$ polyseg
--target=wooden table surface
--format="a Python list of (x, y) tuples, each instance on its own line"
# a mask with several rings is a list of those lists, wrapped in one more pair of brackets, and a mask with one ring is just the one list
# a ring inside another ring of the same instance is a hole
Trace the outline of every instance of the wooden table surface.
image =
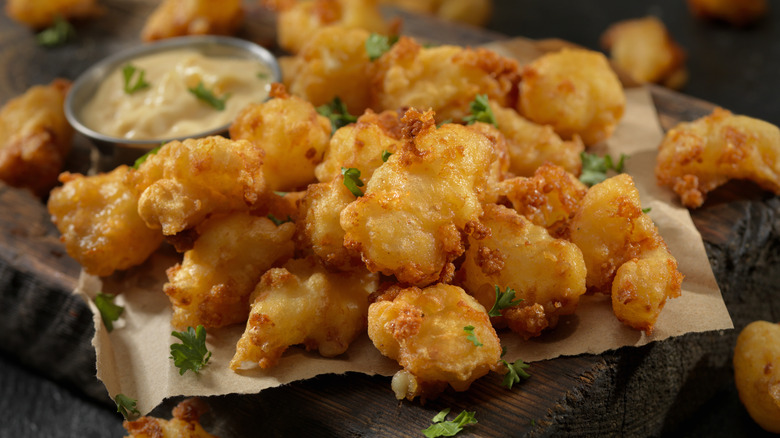
[[(231, 395), (206, 398), (213, 411), (203, 419), (204, 427), (220, 436), (285, 436), (304, 434), (315, 436), (418, 436), (440, 409), (476, 411), (479, 424), (465, 431), (479, 436), (624, 435), (639, 436), (708, 431), (713, 436), (761, 434), (739, 403), (732, 383), (731, 354), (737, 331), (691, 334), (638, 348), (625, 348), (604, 354), (567, 357), (532, 364), (532, 378), (508, 391), (499, 385), (500, 377), (494, 374), (476, 382), (467, 393), (449, 392), (426, 404), (395, 401), (389, 386), (389, 378), (356, 374), (322, 376), (248, 396)], [(78, 264), (66, 255), (43, 204), (26, 193), (0, 184), (0, 365), (0, 408), (11, 413), (0, 425), (0, 436), (25, 436), (34, 427), (46, 436), (122, 436), (121, 417), (114, 413), (101, 383), (95, 379), (91, 315), (85, 304), (70, 294), (79, 272)], [(780, 315), (780, 299), (776, 295), (780, 272), (780, 199), (747, 183), (732, 183), (713, 193), (704, 207), (691, 212), (695, 223), (702, 234), (712, 266), (737, 329), (756, 319), (771, 319)], [(105, 19), (82, 24), (77, 42), (63, 48), (46, 50), (36, 46), (29, 31), (2, 16), (0, 24), (0, 103), (34, 85), (60, 76), (74, 79), (83, 69), (119, 48), (138, 43), (138, 32), (149, 9), (147, 2), (108, 1)], [(476, 45), (503, 37), (498, 34), (405, 15), (405, 33), (440, 42)], [(661, 88), (650, 88), (664, 128), (710, 113), (713, 105)], [(242, 36), (269, 44), (274, 37), (272, 15), (257, 9)], [(89, 154), (86, 140), (79, 138), (67, 166), (81, 171)], [(167, 417), (176, 400), (168, 400), (152, 413)]]

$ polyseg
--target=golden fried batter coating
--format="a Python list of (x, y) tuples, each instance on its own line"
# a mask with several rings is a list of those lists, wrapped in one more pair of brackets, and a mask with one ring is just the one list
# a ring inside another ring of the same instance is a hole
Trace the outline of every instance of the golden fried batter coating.
[(589, 291), (611, 293), (613, 300), (613, 311), (622, 322), (636, 329), (651, 333), (656, 320), (668, 298), (680, 296), (682, 276), (677, 269), (677, 264), (652, 221), (642, 210), (638, 192), (631, 177), (626, 174), (619, 174), (591, 187), (585, 196), (578, 211), (570, 223), (570, 240), (581, 249), (587, 268), (586, 283)]
[(603, 54), (593, 51), (581, 49), (564, 49), (558, 52), (549, 53), (540, 57), (523, 69), (519, 104), (518, 108), (523, 116), (538, 124), (551, 125), (562, 138), (568, 140), (578, 135), (586, 145), (592, 145), (611, 136), (623, 114), (626, 102), (625, 95), (620, 81)]
[(499, 197), (499, 183), (510, 176), (509, 168), (510, 162), (509, 146), (505, 136), (493, 124), (480, 122), (476, 122), (466, 127), (484, 135), (492, 143), (492, 155), (491, 164), (487, 175), (485, 190), (480, 195), (480, 200), (484, 203), (493, 203), (497, 201)]
[(569, 222), (578, 210), (581, 202), (587, 192), (587, 187), (576, 177), (559, 166), (544, 164), (538, 168), (532, 178), (522, 177), (512, 178), (501, 182), (498, 189), (501, 195), (506, 197), (513, 207), (520, 214), (531, 220), (534, 224), (546, 228), (553, 237), (560, 238), (568, 238)]
[(639, 82), (659, 83), (671, 88), (678, 89), (682, 87), (687, 79), (687, 72), (684, 65), (686, 56), (685, 52), (672, 38), (662, 21), (655, 17), (650, 16), (642, 18), (620, 21), (610, 26), (601, 36), (601, 46), (610, 53), (610, 58), (617, 66)]
[(346, 271), (358, 268), (365, 269), (359, 253), (344, 246), (345, 233), (340, 224), (340, 214), (345, 207), (355, 200), (355, 196), (349, 191), (343, 183), (343, 177), (339, 176), (328, 182), (309, 185), (304, 198), (299, 202), (299, 211), (298, 232), (296, 236), (298, 240), (298, 250), (303, 253), (311, 252), (318, 257), (323, 264), (330, 269)]
[(413, 399), (417, 396), (428, 398), (434, 397), (448, 384), (457, 391), (466, 391), (474, 380), (497, 368), (501, 352), (500, 342), (483, 306), (457, 286), (439, 283), (423, 289), (415, 287), (404, 288), (394, 285), (377, 297), (368, 309), (368, 334), (377, 349), (384, 355), (397, 361), (404, 368), (393, 377), (392, 386), (397, 398)]
[(291, 94), (298, 96), (317, 106), (329, 103), (337, 96), (345, 104), (351, 114), (362, 114), (369, 105), (369, 90), (371, 77), (370, 62), (365, 45), (370, 33), (361, 28), (346, 28), (339, 26), (329, 26), (315, 33), (291, 62), (282, 63), (284, 82)]
[(151, 41), (180, 36), (213, 34), (220, 35), (232, 35), (239, 29), (243, 22), (244, 12), (240, 0), (163, 0), (161, 4), (154, 10), (147, 20), (141, 34), (142, 41)]
[(312, 104), (300, 98), (288, 95), (281, 84), (273, 84), (271, 92), (272, 99), (260, 104), (251, 104), (244, 108), (231, 125), (229, 130), (231, 138), (237, 140), (247, 140), (264, 151), (262, 171), (269, 191), (288, 191), (301, 189), (315, 180), (314, 171), (316, 165), (320, 163), (331, 136), (331, 125), (328, 119), (318, 114)]
[(220, 327), (245, 321), (249, 313), (249, 298), (252, 291), (266, 270), (285, 261), (293, 255), (295, 224), (288, 222), (277, 226), (266, 217), (256, 217), (244, 212), (237, 212), (212, 217), (198, 227), (198, 237), (192, 249), (185, 252), (183, 262), (166, 270), (169, 282), (164, 285), (164, 291), (168, 296), (174, 309), (171, 325), (181, 330), (189, 326)]
[(88, 18), (98, 14), (103, 10), (98, 5), (98, 0), (7, 0), (5, 8), (6, 14), (11, 18), (17, 21), (21, 22), (34, 29), (41, 29), (52, 25), (56, 17), (61, 17), (67, 20), (76, 19)]
[(452, 261), (463, 253), (462, 235), (467, 228), (472, 229), (482, 212), (480, 198), (493, 157), (493, 144), (486, 136), (462, 125), (446, 124), (437, 129), (430, 111), (423, 114), (411, 108), (403, 118), (404, 145), (402, 150), (390, 156), (386, 163), (377, 169), (366, 186), (365, 194), (346, 207), (341, 214), (341, 226), (346, 231), (345, 246), (360, 252), (369, 270), (395, 276), (402, 283), (424, 286), (440, 279), (447, 281), (455, 270)]
[(313, 258), (290, 260), (284, 267), (272, 269), (265, 273), (252, 295), (252, 308), (244, 334), (238, 342), (235, 355), (230, 364), (231, 369), (238, 370), (258, 366), (264, 369), (274, 366), (287, 348), (293, 345), (304, 344), (307, 350), (317, 350), (322, 356), (331, 357), (344, 353), (355, 338), (366, 330), (368, 297), (378, 287), (378, 275), (369, 273), (364, 270), (360, 273), (335, 273), (327, 271)]
[(780, 433), (780, 324), (763, 321), (754, 321), (746, 326), (739, 334), (734, 351), (733, 361), (735, 382), (741, 401), (754, 421), (767, 431), (773, 433)]
[(434, 15), (445, 20), (456, 21), (478, 26), (485, 25), (490, 18), (493, 11), (493, 4), (492, 0), (381, 0), (382, 3), (396, 6), (400, 8), (414, 12)]
[(503, 292), (508, 287), (516, 292), (515, 298), (524, 300), (516, 305), (501, 311), (502, 316), (494, 319), (495, 323), (508, 325), (511, 330), (527, 338), (538, 336), (546, 328), (554, 328), (557, 324), (559, 316), (575, 313), (580, 296), (586, 292), (585, 280), (586, 270), (581, 251), (571, 242), (551, 237), (543, 227), (535, 225), (509, 208), (493, 204), (485, 205), (485, 211), (480, 221), (490, 232), (488, 236), (479, 239), (469, 236), (469, 247), (459, 273), (465, 289), (487, 309), (491, 309), (496, 299), (495, 285)]
[(382, 157), (383, 152), (395, 153), (401, 149), (401, 130), (402, 126), (399, 114), (395, 111), (385, 111), (378, 114), (368, 109), (363, 115), (359, 117), (356, 123), (345, 126), (336, 131), (330, 141), (322, 162), (315, 169), (315, 174), (318, 180), (324, 182), (330, 181), (340, 176), (342, 167), (360, 169), (362, 182), (367, 182), (373, 174), (374, 170), (383, 164)]
[(277, 28), (277, 39), (280, 47), (294, 54), (299, 53), (311, 38), (322, 28), (330, 26), (337, 26), (363, 29), (373, 33), (386, 34), (396, 33), (397, 25), (388, 24), (383, 18), (378, 7), (378, 0), (301, 0), (290, 2), (281, 2)]
[(518, 176), (531, 176), (543, 163), (551, 163), (562, 167), (569, 172), (579, 176), (582, 167), (580, 156), (584, 146), (578, 135), (574, 135), (571, 141), (563, 141), (549, 125), (539, 125), (524, 118), (514, 109), (491, 104), (491, 107), (500, 132), (506, 137), (509, 156), (510, 160), (509, 171)]
[(54, 222), (61, 234), (61, 238), (69, 255), (79, 262), (87, 273), (98, 276), (108, 276), (116, 270), (123, 270), (141, 263), (147, 259), (161, 244), (163, 237), (160, 231), (148, 228), (137, 212), (138, 199), (125, 181), (126, 175), (133, 170), (123, 164), (110, 172), (87, 177), (66, 172), (60, 177), (64, 185), (54, 189), (48, 201), (48, 209)]
[(683, 123), (668, 131), (659, 149), (655, 171), (658, 184), (669, 187), (680, 196), (682, 204), (693, 209), (703, 204), (707, 193), (733, 179), (743, 179), (752, 180), (763, 188), (780, 195), (780, 129), (776, 126), (758, 119), (733, 114), (726, 110), (717, 107), (710, 115), (691, 122)]
[(62, 169), (64, 160), (70, 150), (73, 130), (65, 118), (63, 106), (66, 95), (70, 87), (70, 82), (63, 79), (57, 79), (48, 85), (33, 86), (23, 94), (7, 102), (0, 110), (0, 179), (11, 186), (27, 188), (39, 197), (44, 197), (57, 182), (57, 177)]
[(169, 420), (146, 416), (133, 421), (124, 421), (123, 426), (129, 434), (124, 438), (218, 438), (205, 431), (199, 423), (200, 417), (208, 411), (208, 406), (198, 398), (190, 398), (182, 401), (173, 410), (173, 418)]
[(516, 61), (503, 57), (489, 50), (481, 48), (474, 49), (448, 45), (425, 48), (411, 38), (402, 37), (391, 49), (373, 63), (375, 71), (371, 96), (371, 107), (378, 111), (387, 109), (396, 110), (408, 107), (415, 107), (423, 110), (429, 108), (435, 110), (437, 123), (447, 120), (459, 121), (470, 113), (469, 105), (478, 94), (486, 94), (491, 101), (501, 106), (515, 106), (519, 69)]
[(768, 7), (767, 0), (687, 0), (688, 6), (693, 15), (702, 18), (720, 20), (731, 24), (735, 26), (746, 26), (756, 21), (767, 14)]
[(137, 171), (128, 174), (128, 182), (139, 195), (138, 212), (150, 228), (161, 229), (164, 235), (169, 236), (193, 228), (213, 213), (241, 210), (247, 211), (255, 207), (266, 189), (261, 168), (263, 161), (263, 152), (247, 140), (229, 140), (219, 136), (167, 142), (156, 154), (150, 155)]

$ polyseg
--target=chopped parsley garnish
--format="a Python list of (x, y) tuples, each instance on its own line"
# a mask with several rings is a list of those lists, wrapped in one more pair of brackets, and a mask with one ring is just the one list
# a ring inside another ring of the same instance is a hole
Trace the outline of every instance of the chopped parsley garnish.
[(383, 150), (382, 155), (381, 153), (381, 158), (383, 162), (387, 162), (387, 161), (392, 154), (393, 156), (393, 153), (392, 153), (387, 150)]
[(179, 369), (180, 375), (183, 375), (188, 369), (197, 374), (201, 368), (207, 364), (211, 356), (205, 344), (206, 336), (206, 330), (202, 325), (198, 325), (196, 329), (188, 327), (186, 331), (178, 332), (174, 331), (170, 334), (183, 342), (171, 344), (170, 349), (171, 357), (174, 361), (175, 366)]
[(73, 39), (75, 36), (75, 30), (71, 24), (61, 16), (57, 15), (54, 19), (52, 26), (42, 31), (36, 35), (36, 40), (39, 45), (46, 47), (54, 47), (62, 45)]
[(346, 106), (337, 95), (333, 100), (326, 104), (317, 107), (316, 110), (319, 114), (329, 119), (331, 123), (333, 133), (340, 128), (349, 124), (357, 121), (357, 117), (350, 114)]
[(470, 125), (476, 122), (480, 122), (492, 124), (496, 127), (498, 127), (497, 122), (490, 106), (487, 94), (481, 94), (476, 96), (474, 100), (470, 104), (470, 108), (471, 114), (463, 118), (463, 121)]
[(385, 53), (391, 49), (391, 48), (399, 39), (398, 35), (387, 36), (374, 33), (372, 33), (367, 39), (365, 43), (365, 47), (370, 60), (374, 61), (379, 58)]
[(342, 167), (341, 172), (343, 176), (343, 184), (349, 189), (351, 193), (357, 197), (363, 196), (363, 191), (358, 187), (362, 187), (364, 184), (360, 179), (361, 174), (359, 169), (355, 168), (346, 168)]
[(146, 153), (137, 159), (135, 161), (132, 167), (137, 170), (151, 155), (154, 155), (158, 153), (161, 148), (164, 144), (163, 142), (162, 144), (150, 150)]
[(508, 363), (505, 359), (500, 359), (500, 362), (507, 367), (507, 372), (504, 377), (502, 384), (510, 390), (515, 383), (519, 383), (521, 379), (527, 379), (531, 377), (525, 370), (531, 367), (519, 359), (513, 363)]
[(140, 415), (140, 413), (136, 407), (137, 405), (137, 401), (125, 395), (120, 393), (115, 396), (114, 401), (117, 407), (117, 412), (121, 413), (125, 419), (125, 420), (129, 420), (131, 416), (131, 413), (135, 415)]
[(292, 218), (288, 215), (286, 220), (283, 220), (279, 219), (272, 214), (268, 214), (267, 217), (277, 226), (287, 222), (293, 222)]
[(599, 183), (603, 181), (607, 178), (607, 172), (613, 170), (618, 173), (623, 172), (624, 163), (627, 156), (623, 153), (616, 164), (610, 155), (606, 155), (602, 157), (584, 152), (580, 153), (582, 164), (582, 172), (579, 179), (587, 186), (591, 186)]
[(113, 329), (113, 322), (119, 319), (124, 310), (124, 307), (114, 304), (115, 295), (98, 293), (94, 300), (95, 304), (98, 309), (105, 327), (110, 333)]
[(450, 408), (446, 408), (437, 414), (432, 420), (433, 424), (422, 431), (427, 438), (448, 437), (454, 436), (461, 431), (462, 431), (465, 426), (476, 424), (475, 412), (462, 411), (453, 421), (444, 421), (446, 417), (450, 412)]
[(501, 292), (499, 286), (495, 285), (496, 298), (493, 307), (489, 310), (488, 315), (492, 317), (501, 316), (500, 310), (515, 306), (523, 301), (522, 297), (514, 301), (516, 291), (507, 286), (504, 292)]
[(262, 80), (269, 79), (269, 77), (270, 77), (268, 73), (263, 72), (259, 72), (255, 75), (260, 79), (264, 79)]
[(477, 347), (483, 346), (483, 343), (481, 343), (474, 332), (475, 327), (472, 325), (466, 325), (468, 326), (464, 326), (463, 330), (467, 333), (467, 340), (471, 342)]
[(646, 214), (649, 213), (652, 209), (652, 207), (642, 208), (642, 213)]
[[(123, 80), (124, 84), (123, 88), (126, 94), (132, 94), (136, 92), (149, 87), (151, 84), (144, 79), (145, 71), (137, 68), (131, 64), (127, 63), (122, 69)], [(133, 79), (136, 75), (137, 72), (138, 74), (134, 84)]]
[(222, 98), (218, 98), (212, 91), (206, 89), (202, 81), (194, 88), (187, 88), (195, 97), (211, 106), (216, 109), (220, 111), (225, 110), (225, 104), (226, 100), (230, 97), (230, 94), (225, 94)]

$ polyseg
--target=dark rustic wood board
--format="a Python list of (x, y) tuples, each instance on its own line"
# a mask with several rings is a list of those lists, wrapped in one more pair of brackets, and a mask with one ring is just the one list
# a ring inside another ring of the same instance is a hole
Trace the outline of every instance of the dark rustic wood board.
[[(222, 437), (255, 435), (274, 436), (418, 436), (440, 409), (476, 411), (479, 425), (467, 430), (478, 436), (561, 435), (656, 435), (683, 431), (706, 410), (716, 410), (715, 396), (734, 395), (731, 380), (731, 354), (737, 330), (721, 332), (691, 334), (638, 348), (625, 348), (604, 354), (567, 357), (534, 363), (531, 378), (509, 392), (499, 385), (500, 376), (492, 375), (477, 382), (465, 393), (449, 392), (426, 404), (395, 401), (389, 386), (389, 378), (359, 374), (327, 375), (246, 396), (231, 395), (207, 398), (213, 412), (204, 418), (204, 426)], [(0, 184), (0, 350), (44, 376), (80, 389), (85, 395), (110, 405), (102, 385), (95, 378), (94, 352), (90, 343), (93, 331), (90, 312), (80, 299), (70, 295), (79, 273), (78, 264), (65, 254), (43, 204), (25, 192)], [(756, 319), (780, 320), (780, 299), (776, 294), (780, 271), (780, 200), (750, 184), (732, 183), (714, 192), (704, 207), (691, 213), (704, 239), (710, 261), (737, 329)], [(58, 76), (74, 79), (86, 67), (119, 48), (138, 43), (138, 32), (150, 7), (145, 1), (107, 1), (103, 19), (79, 24), (77, 41), (63, 48), (45, 50), (35, 45), (30, 32), (3, 16), (0, 21), (0, 103), (34, 85), (47, 82)], [(475, 45), (502, 38), (497, 34), (405, 14), (404, 32), (433, 41)], [(664, 128), (709, 113), (714, 105), (657, 87), (650, 88)], [(241, 36), (269, 44), (273, 37), (273, 15), (255, 7)], [(68, 167), (80, 171), (89, 155), (89, 143), (78, 137)], [(735, 429), (746, 435), (759, 432), (743, 411), (737, 409)], [(165, 417), (176, 400), (168, 400), (153, 413)]]

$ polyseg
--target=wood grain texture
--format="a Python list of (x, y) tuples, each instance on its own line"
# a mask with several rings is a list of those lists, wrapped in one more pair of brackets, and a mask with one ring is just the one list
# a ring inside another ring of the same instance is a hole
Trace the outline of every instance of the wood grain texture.
[[(627, 348), (597, 356), (583, 355), (533, 363), (532, 377), (509, 392), (499, 385), (500, 377), (494, 374), (477, 382), (465, 393), (446, 392), (442, 397), (424, 404), (395, 401), (390, 389), (390, 378), (357, 374), (327, 375), (246, 396), (229, 395), (207, 398), (213, 411), (203, 419), (205, 427), (223, 437), (256, 435), (271, 436), (417, 436), (441, 408), (476, 411), (479, 424), (470, 431), (479, 436), (556, 436), (560, 435), (639, 436), (673, 433), (710, 406), (715, 396), (731, 391), (731, 353), (737, 330), (720, 333), (691, 334), (638, 348)], [(108, 407), (103, 387), (94, 377), (91, 316), (85, 304), (70, 294), (78, 274), (78, 265), (65, 254), (43, 204), (24, 192), (0, 184), (0, 349), (36, 372), (76, 388)], [(780, 320), (780, 299), (775, 295), (780, 274), (780, 200), (748, 184), (730, 184), (712, 193), (703, 207), (691, 213), (703, 237), (710, 261), (737, 329), (756, 319)], [(105, 21), (83, 24), (77, 45), (51, 51), (35, 46), (28, 31), (0, 17), (0, 60), (15, 62), (11, 68), (0, 71), (0, 101), (5, 101), (35, 83), (48, 82), (56, 76), (74, 77), (89, 65), (118, 48), (135, 43), (149, 3), (108, 1)], [(495, 34), (405, 14), (404, 32), (430, 40), (474, 46), (501, 37)], [(657, 87), (650, 88), (664, 128), (709, 113), (713, 105)], [(242, 36), (267, 43), (273, 35), (273, 17), (257, 7), (249, 12), (253, 18)], [(83, 166), (90, 146), (80, 138), (69, 166)], [(152, 413), (166, 418), (177, 400), (168, 400)], [(757, 431), (743, 415), (735, 427), (738, 431)]]

